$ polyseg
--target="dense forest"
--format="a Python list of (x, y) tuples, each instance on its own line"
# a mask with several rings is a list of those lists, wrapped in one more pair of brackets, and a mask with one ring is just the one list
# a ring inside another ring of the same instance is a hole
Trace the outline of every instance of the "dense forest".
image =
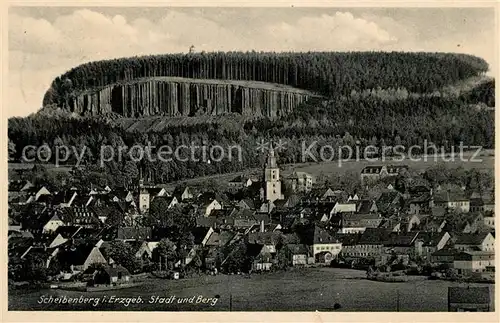
[[(406, 147), (420, 145), (426, 140), (448, 150), (462, 144), (494, 148), (494, 111), (490, 109), (473, 109), (470, 104), (492, 102), (493, 92), (481, 86), (480, 91), (490, 95), (476, 94), (472, 91), (463, 97), (410, 97), (399, 100), (388, 99), (382, 95), (356, 96), (327, 101), (318, 98), (303, 105), (293, 113), (276, 121), (265, 118), (250, 120), (242, 125), (238, 115), (230, 115), (203, 126), (195, 124), (172, 125), (159, 131), (127, 131), (112, 122), (97, 118), (73, 118), (38, 114), (25, 118), (10, 118), (8, 128), (9, 154), (12, 159), (20, 161), (23, 146), (30, 145), (40, 146), (46, 144), (53, 148), (62, 145), (87, 148), (83, 163), (90, 165), (98, 164), (101, 145), (122, 146), (145, 145), (149, 142), (154, 146), (167, 145), (171, 147), (203, 143), (208, 147), (216, 145), (227, 147), (235, 145), (241, 146), (242, 160), (224, 160), (219, 162), (207, 163), (192, 161), (151, 162), (146, 159), (139, 163), (134, 163), (128, 158), (106, 162), (103, 168), (96, 167), (96, 181), (123, 185), (139, 174), (139, 168), (151, 180), (162, 183), (207, 175), (227, 173), (262, 166), (265, 157), (254, 148), (262, 140), (287, 141), (286, 149), (279, 153), (280, 163), (293, 163), (302, 162), (302, 141), (308, 146), (313, 142), (319, 143), (310, 151), (317, 153), (321, 146), (328, 145), (337, 148), (345, 145), (361, 148), (371, 144), (379, 147), (402, 145)], [(74, 164), (76, 160), (73, 155), (66, 163)]]
[(205, 53), (175, 54), (126, 58), (86, 63), (74, 68), (54, 80), (43, 101), (44, 106), (53, 105), (62, 106), (71, 98), (83, 91), (92, 90), (111, 84), (130, 81), (139, 78), (161, 76), (173, 76), (193, 78), (259, 81), (284, 84), (312, 91), (319, 94), (330, 96), (347, 95), (353, 90), (358, 91), (375, 88), (403, 88), (410, 92), (421, 93), (432, 92), (445, 86), (486, 72), (489, 68), (487, 63), (482, 59), (474, 56), (462, 54), (428, 53), (377, 52), (315, 52), (301, 53), (215, 52)]

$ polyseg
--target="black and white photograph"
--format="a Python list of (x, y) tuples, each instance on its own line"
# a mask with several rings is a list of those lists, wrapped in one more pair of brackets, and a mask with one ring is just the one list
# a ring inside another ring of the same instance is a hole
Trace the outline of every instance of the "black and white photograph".
[(8, 225), (6, 274), (8, 278), (8, 311), (185, 312), (495, 312), (495, 78), (499, 69), (498, 52), (497, 1), (482, 7), (354, 7), (336, 6), (238, 7), (114, 6), (9, 5), (4, 45), (8, 47), (3, 112), (7, 128), (8, 170)]

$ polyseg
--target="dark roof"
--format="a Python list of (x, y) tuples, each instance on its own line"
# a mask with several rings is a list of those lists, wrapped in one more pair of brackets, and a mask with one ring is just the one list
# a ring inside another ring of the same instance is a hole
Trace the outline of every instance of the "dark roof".
[(130, 192), (129, 190), (123, 189), (116, 189), (111, 192), (110, 191), (110, 195), (115, 196), (121, 200), (121, 199), (125, 199), (125, 198)]
[(254, 200), (252, 200), (248, 198), (241, 199), (239, 203), (245, 203), (248, 207), (250, 209), (255, 209), (255, 205), (253, 201)]
[(370, 200), (357, 200), (355, 202), (357, 206), (357, 212), (362, 213), (369, 213), (374, 201)]
[(367, 244), (370, 245), (374, 244), (377, 245), (382, 245), (386, 240), (392, 231), (392, 230), (377, 228), (367, 228), (362, 234), (358, 242), (358, 244), (363, 245)]
[(446, 232), (442, 232), (438, 233), (434, 232), (426, 232), (420, 231), (417, 239), (422, 240), (424, 246), (436, 246), (442, 239)]
[(448, 294), (450, 303), (478, 304), (490, 304), (490, 292), (488, 286), (484, 287), (472, 287), (469, 286), (465, 287), (448, 287)]
[(378, 199), (377, 202), (378, 205), (383, 205), (392, 204), (396, 199), (398, 197), (401, 195), (399, 192), (395, 191), (386, 191), (382, 193)]
[(456, 239), (455, 244), (472, 245), (481, 245), (484, 240), (489, 233), (487, 232), (484, 232), (480, 233), (459, 233), (455, 234)]
[(471, 208), (473, 206), (483, 206), (485, 204), (482, 198), (471, 198), (470, 200), (470, 204)]
[(200, 245), (210, 229), (210, 228), (200, 226), (193, 229), (191, 231), (194, 237), (194, 244), (196, 245)]
[(361, 237), (361, 234), (355, 233), (357, 234), (340, 234), (338, 233), (334, 235), (335, 238), (341, 242), (343, 246), (352, 246), (357, 244)]
[(130, 272), (124, 267), (120, 265), (116, 265), (114, 266), (103, 266), (102, 270), (103, 269), (110, 277), (117, 277), (119, 273), (120, 273), (125, 276), (130, 276)]
[(228, 230), (222, 230), (219, 232), (214, 232), (209, 238), (207, 242), (207, 245), (212, 246), (223, 246), (230, 242), (235, 236), (236, 234), (235, 232)]
[(117, 235), (117, 239), (124, 240), (128, 240), (132, 239), (143, 240), (150, 239), (152, 236), (152, 229), (149, 227), (119, 227), (118, 230)]
[(256, 232), (252, 233), (248, 233), (248, 242), (252, 244), (258, 244), (275, 245), (279, 240), (280, 235), (281, 237), (281, 233), (277, 232)]
[(298, 228), (297, 232), (301, 239), (301, 243), (308, 245), (327, 243), (338, 243), (338, 240), (331, 236), (326, 230), (315, 225), (305, 226), (301, 228)]
[(206, 228), (213, 227), (217, 221), (217, 217), (213, 216), (205, 217), (207, 216), (200, 216), (196, 218), (196, 225), (199, 227), (204, 227)]
[(71, 238), (77, 231), (81, 229), (81, 227), (75, 226), (59, 226), (56, 230), (56, 234), (61, 234), (62, 237), (67, 238)]
[(384, 242), (385, 247), (386, 246), (410, 246), (413, 244), (419, 233), (420, 232), (391, 232), (387, 238)]
[(95, 246), (92, 244), (81, 244), (76, 246), (72, 246), (58, 253), (58, 258), (61, 263), (68, 266), (73, 265), (83, 265), (86, 260)]
[(264, 246), (265, 245), (259, 244), (247, 244), (247, 249), (246, 247), (247, 253), (247, 255), (250, 257), (257, 257), (261, 252)]

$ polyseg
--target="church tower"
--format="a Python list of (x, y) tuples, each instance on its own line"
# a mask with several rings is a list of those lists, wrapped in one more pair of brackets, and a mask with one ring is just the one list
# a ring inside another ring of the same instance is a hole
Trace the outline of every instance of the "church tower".
[(281, 193), (281, 184), (280, 180), (279, 167), (278, 167), (274, 150), (271, 143), (267, 160), (264, 171), (264, 180), (265, 184), (264, 191), (264, 200), (273, 202), (279, 199), (283, 199), (283, 195)]
[(150, 195), (148, 190), (144, 187), (143, 181), (141, 178), (139, 186), (139, 209), (141, 214), (147, 213), (149, 211), (150, 203)]

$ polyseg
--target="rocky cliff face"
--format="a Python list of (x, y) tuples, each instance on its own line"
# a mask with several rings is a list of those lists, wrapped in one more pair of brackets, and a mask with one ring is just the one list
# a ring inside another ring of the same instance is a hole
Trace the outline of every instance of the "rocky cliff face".
[(256, 82), (170, 78), (156, 78), (154, 79), (139, 80), (126, 84), (116, 84), (107, 86), (98, 90), (79, 93), (67, 102), (66, 109), (81, 115), (94, 116), (113, 112), (126, 117), (161, 116), (182, 116), (215, 115), (227, 113), (239, 113), (243, 115), (277, 117), (285, 115), (292, 111), (301, 103), (308, 99), (312, 94), (307, 91), (289, 87)]

